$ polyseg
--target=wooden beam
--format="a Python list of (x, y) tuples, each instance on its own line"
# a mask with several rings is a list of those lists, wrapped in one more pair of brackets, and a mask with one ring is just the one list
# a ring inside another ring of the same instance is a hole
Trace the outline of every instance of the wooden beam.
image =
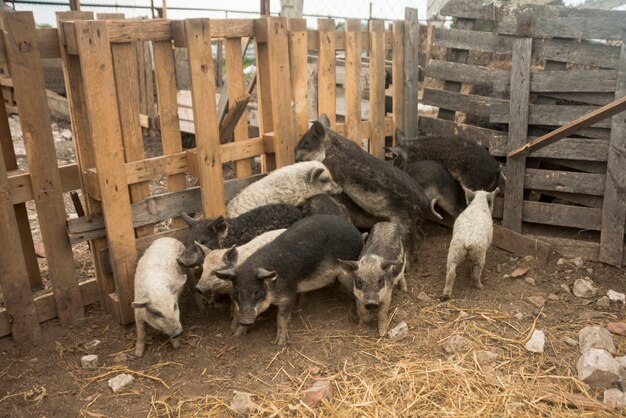
[(395, 144), (397, 140), (395, 133), (396, 129), (404, 130), (404, 78), (405, 64), (404, 33), (405, 29), (404, 25), (404, 21), (394, 21), (392, 25), (393, 44), (392, 49), (392, 87), (393, 91), (392, 96), (392, 106), (394, 125), (393, 143)]
[[(369, 115), (370, 125), (369, 148), (370, 154), (377, 158), (384, 160), (385, 156), (384, 146), (385, 146), (384, 124), (385, 112), (385, 73), (384, 28), (384, 21), (374, 19), (369, 21), (371, 51), (370, 52), (370, 81), (369, 90), (370, 110)], [(414, 102), (408, 98), (411, 93), (417, 93), (416, 90), (406, 91), (405, 101)], [(405, 115), (405, 121), (410, 121), (417, 126), (416, 120), (415, 116), (407, 119), (407, 115)], [(411, 106), (407, 102), (406, 107)], [(415, 94), (415, 99), (417, 99), (417, 94)], [(409, 88), (408, 84), (405, 89)]]
[[(223, 122), (219, 132), (221, 144), (226, 143), (232, 138), (236, 128), (246, 110), (246, 108), (250, 99), (250, 95), (246, 94), (239, 97), (234, 98), (229, 106), (229, 110)], [(247, 125), (246, 127), (246, 137), (247, 135)]]
[(361, 76), (362, 42), (361, 44), (361, 22), (357, 19), (349, 19), (346, 21), (345, 34), (346, 51), (345, 56), (345, 80), (344, 84), (345, 90), (345, 111), (346, 137), (354, 141), (360, 145), (363, 138), (360, 137), (360, 125), (362, 118), (361, 99), (362, 99)]
[[(419, 71), (418, 52), (420, 47), (419, 36), (419, 31), (418, 10), (415, 8), (405, 7), (404, 32), (404, 77), (402, 81), (404, 86), (403, 125), (403, 130), (409, 139), (417, 137), (418, 131), (418, 112)], [(398, 83), (402, 80), (393, 80)]]
[(335, 21), (332, 19), (318, 19), (318, 36), (319, 40), (318, 61), (318, 116), (325, 113), (328, 117), (330, 121), (332, 129), (335, 129), (336, 119), (336, 39)]

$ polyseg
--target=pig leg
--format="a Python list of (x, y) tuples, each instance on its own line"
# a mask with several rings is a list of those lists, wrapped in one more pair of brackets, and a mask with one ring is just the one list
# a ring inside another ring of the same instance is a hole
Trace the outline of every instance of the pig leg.
[(231, 308), (231, 313), (233, 318), (232, 319), (230, 327), (232, 332), (233, 332), (233, 336), (237, 337), (241, 337), (246, 335), (247, 331), (247, 327), (239, 325), (239, 312), (236, 304), (232, 301)]
[(176, 338), (177, 339), (171, 338), (170, 337), (170, 341), (174, 349), (178, 349), (180, 346), (180, 340)]
[(406, 263), (406, 259), (402, 270), (402, 271), (399, 276), (399, 278), (397, 282), (398, 287), (404, 292), (408, 291), (405, 274)]
[(477, 289), (483, 288), (481, 281), (481, 277), (485, 262), (485, 254), (480, 254), (482, 255), (477, 256), (474, 262), (472, 269), (472, 286)]
[(453, 261), (449, 261), (447, 268), (447, 273), (445, 285), (442, 295), (440, 299), (441, 301), (445, 301), (450, 299), (453, 286), (456, 276), (456, 270), (457, 264)]
[(144, 320), (135, 313), (135, 318), (137, 333), (137, 338), (135, 350), (135, 357), (142, 357), (144, 353), (145, 349), (145, 343), (146, 335), (145, 324)]
[(290, 300), (283, 304), (278, 306), (277, 323), (277, 333), (275, 341), (275, 344), (280, 345), (285, 345), (288, 340), (288, 324), (291, 314), (291, 310), (294, 304), (295, 300)]
[(359, 317), (359, 326), (369, 323), (371, 319), (369, 311), (365, 308), (362, 298), (357, 297), (356, 300), (358, 319)]
[(390, 306), (393, 286), (387, 286), (385, 289), (385, 293), (383, 297), (381, 297), (381, 301), (378, 308), (378, 335), (382, 338), (385, 334), (387, 329), (388, 319), (388, 311)]

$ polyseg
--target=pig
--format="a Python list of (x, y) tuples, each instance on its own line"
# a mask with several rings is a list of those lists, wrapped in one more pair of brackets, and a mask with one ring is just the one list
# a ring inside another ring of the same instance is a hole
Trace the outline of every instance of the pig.
[(177, 264), (176, 259), (185, 249), (183, 243), (173, 238), (166, 237), (155, 240), (138, 261), (134, 281), (134, 300), (131, 305), (134, 309), (137, 337), (135, 354), (138, 358), (144, 355), (146, 334), (145, 323), (169, 336), (173, 346), (177, 348), (179, 344), (175, 338), (183, 333), (178, 305), (178, 298), (184, 288), (187, 278), (182, 268)]
[(228, 217), (236, 217), (255, 208), (265, 205), (282, 203), (300, 206), (309, 198), (320, 193), (327, 193), (336, 194), (341, 192), (341, 188), (334, 182), (328, 170), (322, 163), (315, 161), (304, 162), (292, 164), (273, 171), (263, 178), (246, 187), (231, 200), (226, 208)]
[[(249, 242), (238, 247), (233, 245), (230, 249), (223, 249), (211, 250), (197, 242), (195, 243), (204, 254), (204, 258), (202, 275), (195, 287), (196, 291), (202, 294), (211, 291), (211, 301), (218, 295), (231, 295), (233, 287), (231, 281), (219, 279), (214, 273), (217, 270), (221, 270), (234, 267), (242, 263), (252, 254), (262, 247), (273, 241), (277, 237), (287, 230), (285, 228), (266, 232), (258, 236)], [(233, 311), (233, 322), (231, 326), (233, 332), (237, 330), (238, 318), (237, 313)]]
[(342, 281), (343, 270), (337, 259), (356, 260), (361, 252), (363, 244), (361, 234), (356, 228), (342, 217), (330, 215), (316, 215), (297, 222), (271, 242), (258, 250), (235, 268), (215, 271), (215, 275), (219, 278), (233, 281), (233, 298), (239, 314), (239, 325), (245, 327), (252, 325), (258, 316), (271, 305), (278, 306), (276, 344), (283, 345), (288, 341), (288, 321), (298, 293), (307, 292), (321, 288), (334, 282), (337, 277)]
[(388, 222), (381, 222), (374, 225), (368, 236), (358, 261), (339, 260), (346, 274), (352, 278), (353, 292), (356, 299), (357, 311), (359, 319), (359, 325), (370, 322), (370, 312), (377, 311), (377, 327), (379, 336), (385, 336), (388, 320), (388, 312), (392, 297), (393, 287), (397, 285), (403, 291), (408, 291), (404, 275), (405, 265), (405, 254), (402, 242), (402, 230), (399, 225)]
[(337, 195), (333, 195), (332, 198), (345, 207), (348, 213), (349, 218), (355, 227), (369, 230), (378, 222), (384, 221), (384, 219), (375, 216), (365, 211), (349, 198), (349, 196), (344, 192)]
[(186, 250), (177, 258), (180, 265), (186, 267), (193, 267), (201, 265), (204, 259), (204, 254), (193, 242), (197, 242), (211, 249), (229, 248), (234, 245), (243, 245), (264, 232), (288, 227), (302, 218), (301, 212), (294, 206), (286, 204), (273, 204), (259, 207), (235, 218), (226, 219), (222, 216), (215, 218), (203, 220), (195, 220), (183, 211), (181, 217), (190, 227)]
[(450, 245), (447, 260), (447, 272), (444, 290), (440, 300), (445, 301), (451, 297), (452, 289), (456, 275), (456, 269), (459, 264), (466, 259), (470, 260), (473, 264), (471, 276), (473, 288), (482, 289), (481, 276), (486, 257), (486, 253), (492, 242), (493, 230), (493, 223), (492, 216), (495, 197), (499, 191), (497, 187), (493, 192), (479, 191), (474, 192), (465, 188), (465, 193), (468, 206), (456, 219), (453, 228), (453, 234)]
[(405, 250), (410, 254), (410, 259), (415, 262), (423, 235), (421, 228), (425, 215), (430, 210), (430, 204), (423, 191), (409, 175), (393, 166), (370, 155), (354, 142), (329, 129), (329, 120), (324, 113), (309, 129), (303, 136), (296, 147), (296, 160), (301, 161), (308, 160), (321, 161), (329, 170), (334, 179), (343, 189), (350, 199), (367, 212), (375, 216), (401, 225), (404, 229)]
[(316, 215), (330, 215), (341, 216), (350, 221), (350, 217), (348, 211), (345, 206), (332, 197), (326, 194), (318, 194), (311, 197), (300, 207), (303, 217), (308, 217)]
[(460, 137), (445, 136), (421, 137), (413, 139), (408, 139), (401, 130), (396, 130), (397, 145), (393, 148), (398, 152), (404, 151), (408, 163), (424, 160), (431, 160), (442, 164), (461, 185), (471, 190), (492, 190), (496, 187), (499, 177), (506, 179), (501, 171), (502, 165), (491, 156), (488, 151), (475, 143)]

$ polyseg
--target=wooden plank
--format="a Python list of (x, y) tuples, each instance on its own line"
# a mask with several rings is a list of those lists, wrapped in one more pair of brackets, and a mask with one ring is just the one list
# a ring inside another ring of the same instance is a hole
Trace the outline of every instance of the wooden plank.
[(589, 207), (597, 208), (601, 208), (603, 204), (603, 196), (593, 196), (575, 193), (570, 193), (554, 191), (548, 191), (542, 190), (540, 194), (556, 198), (563, 202), (566, 204), (571, 204), (584, 206)]
[(419, 118), (419, 129), (426, 134), (452, 136), (458, 136), (465, 139), (470, 140), (486, 148), (506, 149), (506, 137), (503, 137), (503, 132), (477, 127), (472, 125), (462, 124), (451, 121), (423, 116)]
[(37, 40), (37, 45), (40, 55), (41, 59), (49, 59), (60, 58), (60, 48), (58, 36), (56, 28), (43, 28), (37, 30), (35, 35)]
[[(287, 22), (285, 18), (277, 18), (269, 17), (267, 21), (268, 50), (269, 60), (270, 84), (274, 133), (274, 149), (277, 168), (294, 163), (294, 149), (299, 138), (296, 137), (294, 114), (291, 106), (292, 100), (291, 89), (283, 86), (291, 87), (291, 79), (289, 58)], [(334, 49), (331, 44), (327, 46), (332, 52), (332, 66), (334, 75)], [(334, 121), (334, 112), (329, 117)], [(334, 102), (334, 83), (332, 95)]]
[[(242, 120), (242, 117), (246, 111), (246, 109), (250, 99), (250, 95), (244, 92), (244, 94), (231, 100), (232, 103), (229, 106), (229, 110), (223, 122), (219, 132), (220, 138), (219, 137), (220, 143), (227, 143), (232, 138), (236, 128)], [(248, 133), (247, 121), (245, 121), (245, 136), (244, 140), (247, 139)], [(248, 163), (246, 167), (250, 165), (250, 160)], [(241, 161), (237, 161), (239, 164)]]
[[(243, 72), (242, 47), (240, 38), (225, 39), (225, 51), (226, 65), (228, 77), (228, 96), (232, 100), (229, 109), (228, 117), (236, 122), (233, 137), (235, 142), (248, 139), (248, 115), (246, 110), (246, 106), (250, 97), (246, 92), (244, 85)], [(235, 173), (237, 177), (244, 177), (252, 174), (251, 164), (252, 160), (240, 160), (235, 163)], [(232, 118), (239, 112), (239, 116), (235, 119)], [(226, 140), (230, 139), (230, 135), (226, 135)], [(237, 107), (244, 103), (243, 108)], [(219, 142), (223, 142), (221, 137)], [(227, 121), (224, 121), (224, 127)], [(241, 99), (246, 97), (248, 99)]]
[[(586, 161), (606, 161), (608, 158), (608, 149), (609, 147), (608, 140), (602, 140), (583, 138), (564, 138), (558, 142), (550, 145), (535, 152), (531, 156), (537, 158), (552, 158), (585, 162)], [(496, 137), (496, 141), (490, 149), (491, 154), (495, 156), (502, 157), (507, 156), (506, 140)], [(529, 141), (533, 138), (529, 136)]]
[[(513, 42), (510, 113), (513, 116), (509, 125), (509, 132), (508, 147), (513, 148), (526, 143), (528, 125), (531, 63), (532, 39), (518, 39)], [(504, 200), (503, 217), (503, 227), (521, 234), (524, 186), (525, 158), (518, 158), (514, 160), (509, 158), (506, 165), (507, 180)]]
[[(11, 199), (14, 205), (26, 202), (34, 199), (30, 175), (28, 172), (14, 171), (9, 173), (8, 181), (9, 187), (9, 191), (11, 195)], [(66, 192), (79, 189), (81, 188), (79, 174), (76, 163), (59, 167), (59, 171), (61, 180), (61, 191)], [(2, 123), (0, 119), (0, 130)], [(0, 118), (1, 116), (1, 108), (0, 110)]]
[[(491, 86), (495, 78), (499, 76), (502, 80), (506, 76), (510, 77), (510, 72), (498, 69), (491, 69), (487, 67), (439, 60), (431, 60), (427, 70), (427, 76), (432, 78), (445, 80), (450, 82), (461, 83), (465, 83), (480, 86)], [(461, 88), (453, 90), (445, 89), (445, 83), (443, 88), (448, 91), (453, 91), (458, 92)]]
[(592, 208), (546, 203), (528, 201), (524, 201), (523, 206), (523, 221), (526, 222), (577, 228), (582, 229), (601, 230), (601, 220), (602, 210), (597, 208)]
[(99, 20), (112, 20), (125, 19), (125, 17), (124, 13), (96, 13), (96, 19)]
[(520, 234), (495, 224), (493, 226), (493, 245), (510, 252), (523, 256), (530, 255), (535, 257), (540, 261), (545, 262), (550, 254), (552, 249), (550, 245), (542, 240), (542, 238), (537, 239)]
[(360, 132), (360, 125), (362, 118), (361, 100), (362, 96), (361, 82), (361, 57), (362, 53), (361, 30), (361, 21), (358, 19), (347, 19), (345, 28), (346, 32), (345, 37), (346, 50), (345, 57), (345, 80), (344, 84), (345, 92), (345, 109), (346, 137), (361, 145), (361, 140), (365, 139), (359, 136)]
[[(290, 66), (292, 86), (297, 138), (301, 138), (308, 129), (309, 104), (308, 93), (308, 82), (307, 41), (306, 19), (288, 19), (289, 33)], [(349, 20), (345, 25), (350, 25)]]
[(122, 134), (118, 114), (112, 61), (106, 21), (75, 21), (78, 48), (84, 86), (84, 94), (90, 121), (91, 135), (95, 153), (95, 164), (99, 174), (98, 183), (107, 232), (108, 243), (112, 254), (115, 288), (119, 303), (111, 308), (117, 310), (116, 318), (126, 325), (134, 320), (134, 313), (130, 304), (133, 299), (133, 277), (137, 260), (130, 206), (130, 198), (125, 177), (123, 155)]
[(589, 113), (584, 116), (574, 120), (569, 123), (554, 130), (547, 134), (540, 137), (529, 143), (514, 149), (507, 156), (514, 157), (522, 154), (526, 155), (553, 143), (579, 130), (579, 129), (588, 127), (602, 120), (615, 115), (626, 110), (626, 95), (607, 105), (599, 108), (594, 111)]
[[(259, 120), (259, 129), (261, 136), (265, 134), (273, 131), (273, 116), (271, 86), (270, 71), (269, 72), (270, 64), (269, 47), (267, 42), (259, 42), (258, 35), (255, 39), (255, 50), (257, 69), (257, 89)], [(274, 154), (266, 154), (262, 159), (262, 172), (273, 171), (276, 167), (276, 159)], [(255, 34), (267, 34), (268, 30), (268, 21), (264, 18), (255, 20)]]
[[(174, 54), (171, 41), (161, 41), (152, 43), (154, 59), (154, 77), (156, 88), (159, 117), (163, 151), (164, 155), (176, 154), (182, 152), (182, 142), (179, 127), (176, 80)], [(185, 173), (175, 174), (167, 176), (167, 187), (169, 191), (176, 191), (185, 189)], [(173, 227), (179, 227), (184, 225), (183, 220), (177, 218), (173, 220)]]
[(475, 115), (489, 117), (490, 113), (490, 109), (494, 106), (499, 105), (506, 107), (506, 113), (508, 117), (509, 102), (507, 100), (469, 94), (465, 94), (437, 89), (428, 88), (424, 88), (422, 102), (426, 104), (434, 106)]
[(318, 19), (318, 37), (319, 41), (318, 60), (318, 116), (325, 113), (328, 117), (330, 121), (332, 130), (336, 124), (336, 76), (335, 63), (336, 45), (335, 36), (336, 38), (335, 21), (332, 19)]
[(482, 3), (464, 0), (448, 0), (438, 13), (444, 16), (448, 16), (460, 18), (487, 20), (499, 20), (500, 15), (507, 9), (501, 7), (499, 8), (484, 6)]
[[(369, 87), (370, 99), (370, 112), (369, 116), (370, 122), (369, 153), (375, 157), (381, 159), (385, 159), (385, 152), (384, 148), (385, 144), (384, 127), (383, 125), (385, 116), (385, 56), (383, 36), (384, 34), (384, 21), (380, 20), (369, 20), (370, 38), (370, 83)], [(405, 90), (405, 101), (413, 102), (407, 97), (415, 91), (408, 91), (409, 85)], [(405, 121), (418, 122), (413, 118), (405, 114)], [(406, 103), (406, 107), (410, 106), (410, 103)], [(415, 94), (415, 99), (417, 98), (417, 94)]]
[[(538, 93), (552, 92), (557, 93), (573, 92), (580, 93), (612, 93), (615, 91), (616, 75), (616, 71), (612, 70), (571, 70), (569, 71), (551, 71), (533, 72), (531, 78), (531, 92)], [(509, 88), (510, 77), (507, 71), (494, 71), (492, 77), (494, 91), (499, 92), (507, 92)]]
[[(120, 125), (121, 129), (125, 163), (145, 159), (142, 133), (139, 119), (140, 95), (137, 75), (138, 69), (136, 52), (134, 44), (129, 43), (111, 45), (111, 52), (113, 60), (113, 70), (114, 74)], [(147, 182), (129, 185), (130, 198), (132, 203), (140, 201), (150, 194)], [(149, 225), (135, 230), (137, 237), (148, 235), (154, 232), (153, 226)]]
[[(602, 212), (602, 229), (600, 251), (600, 261), (617, 266), (621, 266), (624, 243), (624, 227), (626, 218), (626, 114), (612, 116), (612, 121), (604, 201)], [(620, 98), (625, 105), (623, 110), (626, 109), (626, 33), (624, 33), (620, 56), (620, 62), (618, 70), (618, 80), (616, 85), (615, 98)]]
[(404, 32), (404, 76), (403, 80), (404, 90), (404, 99), (403, 132), (410, 138), (416, 137), (418, 133), (418, 116), (417, 112), (418, 104), (419, 78), (419, 71), (418, 52), (420, 47), (419, 36), (418, 10), (415, 8), (405, 7)]
[(586, 104), (602, 106), (611, 103), (614, 99), (614, 94), (610, 93), (568, 93), (548, 92), (544, 92), (541, 96), (557, 99)]
[(513, 38), (504, 36), (491, 32), (468, 30), (464, 30), (452, 28), (435, 27), (434, 34), (433, 46), (466, 50), (472, 50), (484, 52), (498, 52), (502, 53), (511, 51)]
[(394, 21), (392, 25), (393, 42), (392, 57), (392, 80), (402, 80), (402, 82), (396, 81), (392, 83), (392, 107), (394, 123), (394, 129), (393, 141), (394, 145), (396, 141), (395, 133), (396, 129), (404, 130), (404, 57), (405, 53), (404, 46), (404, 21)]
[[(319, 50), (320, 40), (318, 30), (307, 30), (307, 49), (311, 51), (315, 51)], [(346, 47), (346, 35), (345, 31), (336, 31), (335, 36), (335, 51), (343, 51)], [(370, 40), (368, 31), (360, 31), (361, 43), (363, 50), (370, 51)], [(384, 39), (384, 46), (385, 50), (392, 50), (392, 34), (386, 31)]]
[(29, 105), (20, 107), (20, 122), (25, 144), (28, 164), (33, 192), (42, 239), (46, 252), (50, 278), (60, 321), (63, 326), (67, 326), (77, 320), (84, 318), (83, 306), (76, 276), (72, 250), (65, 232), (65, 224), (66, 216), (60, 176), (56, 161), (56, 152), (51, 127), (51, 119), (47, 104), (41, 59), (36, 44), (36, 28), (32, 12), (15, 12), (2, 14), (5, 47), (18, 103)]
[[(529, 106), (529, 119), (528, 123), (532, 125), (551, 125), (558, 126), (565, 125), (588, 114), (597, 110), (597, 106), (558, 105), (534, 104)], [(499, 103), (494, 103), (490, 108), (490, 122), (495, 123), (509, 123), (509, 107), (506, 101)], [(610, 128), (610, 120), (600, 120), (592, 126), (598, 128)]]
[(200, 183), (202, 192), (202, 205), (204, 216), (207, 217), (220, 215), (226, 213), (223, 201), (222, 164), (219, 149), (219, 133), (216, 107), (215, 102), (215, 85), (213, 63), (211, 48), (210, 26), (208, 19), (186, 19), (185, 24), (185, 37), (188, 49), (189, 67), (194, 117), (194, 124), (196, 128), (196, 140), (198, 155), (198, 179)]
[[(13, 333), (13, 338), (16, 343), (22, 345), (39, 343), (42, 337), (36, 310), (30, 290), (30, 283), (27, 268), (21, 246), (15, 244), (20, 242), (20, 234), (8, 187), (7, 174), (2, 147), (0, 147), (0, 186), (0, 233), (3, 238), (0, 242), (0, 288), (3, 294), (6, 310), (13, 320), (9, 327), (9, 332)], [(3, 102), (0, 106), (4, 106)]]
[(133, 44), (136, 50), (139, 81), (140, 113), (147, 115), (148, 121), (148, 128), (145, 133), (150, 136), (156, 136), (156, 113), (154, 83), (152, 64), (152, 55), (149, 43), (145, 42), (134, 42)]
[(568, 193), (575, 193), (598, 196), (602, 196), (604, 194), (606, 175), (602, 174), (597, 174), (583, 173), (564, 171), (544, 170), (527, 168), (525, 174), (524, 185), (525, 189), (549, 191), (556, 191)]

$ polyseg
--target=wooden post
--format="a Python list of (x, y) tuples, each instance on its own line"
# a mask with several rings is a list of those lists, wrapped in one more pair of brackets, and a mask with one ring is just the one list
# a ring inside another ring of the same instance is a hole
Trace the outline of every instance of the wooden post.
[(299, 140), (308, 129), (308, 120), (309, 114), (308, 99), (308, 77), (307, 36), (306, 19), (301, 19), (293, 18), (288, 20), (289, 30), (289, 43), (292, 86), (296, 124), (296, 134)]
[(260, 15), (263, 16), (269, 16), (270, 14), (270, 0), (260, 0)]
[(291, 78), (289, 60), (287, 18), (268, 17), (267, 22), (267, 41), (269, 58), (270, 86), (271, 94), (274, 140), (274, 148), (277, 168), (294, 163), (294, 151), (297, 140), (296, 136), (294, 114), (292, 109)]
[[(508, 148), (510, 150), (526, 143), (527, 139), (529, 103), (530, 90), (532, 38), (513, 40), (510, 100), (510, 112)], [(507, 158), (506, 170), (507, 180), (505, 192), (503, 214), (503, 226), (515, 232), (521, 233), (524, 187), (525, 157)]]
[(395, 136), (395, 129), (405, 130), (404, 115), (405, 98), (404, 79), (404, 61), (405, 57), (404, 38), (404, 21), (394, 21), (392, 27), (392, 34), (393, 38), (392, 47), (392, 75), (393, 101), (392, 105), (394, 128), (394, 144), (397, 139)]
[[(259, 127), (261, 135), (263, 135), (273, 131), (273, 117), (271, 88), (269, 48), (266, 39), (262, 42), (255, 36), (255, 52), (257, 63), (257, 69), (256, 73), (259, 119)], [(276, 158), (275, 154), (266, 153), (262, 160), (262, 171), (267, 172), (276, 169)], [(264, 18), (255, 20), (255, 33), (268, 33), (268, 21)]]
[(73, 11), (80, 11), (80, 0), (70, 0), (70, 10)]
[[(623, 113), (613, 116), (612, 120), (604, 200), (602, 208), (602, 226), (600, 252), (600, 261), (619, 267), (623, 264), (624, 227), (626, 219), (626, 115)], [(615, 96), (616, 100), (626, 96), (626, 33), (623, 38), (625, 42), (621, 45)]]
[(361, 64), (362, 40), (361, 21), (358, 19), (350, 19), (346, 21), (345, 32), (345, 80), (344, 84), (345, 92), (345, 121), (346, 127), (345, 132), (345, 136), (354, 141), (361, 146), (362, 139), (360, 130), (362, 117), (361, 104), (362, 99), (361, 78)]
[(134, 321), (134, 312), (130, 304), (134, 299), (133, 280), (137, 259), (130, 198), (126, 180), (124, 153), (115, 86), (111, 48), (108, 38), (107, 25), (105, 21), (78, 21), (74, 23), (84, 87), (85, 98), (90, 124), (98, 182), (110, 253), (116, 293), (108, 296), (114, 302), (110, 305), (118, 310), (116, 316), (124, 325)]
[(215, 103), (215, 84), (210, 32), (209, 19), (188, 19), (184, 21), (185, 37), (188, 50), (190, 79), (197, 150), (198, 176), (201, 188), (202, 208), (205, 217), (221, 215), (225, 213), (222, 169), (216, 104)]
[[(222, 73), (223, 48), (223, 43), (220, 39), (216, 43), (216, 52), (215, 73), (216, 87), (222, 87), (224, 84)], [(228, 89), (223, 89), (223, 92)]]
[(332, 130), (336, 128), (336, 71), (335, 67), (336, 53), (336, 28), (334, 19), (318, 19), (318, 37), (319, 43), (317, 68), (318, 72), (318, 116), (325, 113), (328, 117), (330, 121)]
[(375, 19), (369, 21), (370, 47), (370, 72), (369, 76), (370, 83), (369, 87), (370, 111), (370, 127), (369, 152), (377, 158), (384, 159), (385, 155), (384, 149), (385, 141), (384, 125), (385, 113), (385, 58), (384, 39), (385, 35), (384, 26), (384, 21)]
[(403, 118), (404, 128), (404, 132), (408, 138), (413, 138), (417, 137), (418, 131), (418, 102), (419, 80), (418, 54), (419, 46), (419, 28), (418, 13), (417, 9), (405, 8), (404, 35), (404, 114)]
[(51, 120), (47, 102), (41, 60), (38, 48), (35, 23), (32, 12), (11, 12), (2, 14), (5, 47), (17, 101), (22, 104), (19, 108), (20, 114), (20, 122), (24, 138), (31, 182), (43, 241), (59, 320), (64, 327), (84, 317), (82, 298), (74, 266), (73, 254), (66, 231), (66, 215), (59, 170), (56, 164), (56, 152), (51, 127)]

